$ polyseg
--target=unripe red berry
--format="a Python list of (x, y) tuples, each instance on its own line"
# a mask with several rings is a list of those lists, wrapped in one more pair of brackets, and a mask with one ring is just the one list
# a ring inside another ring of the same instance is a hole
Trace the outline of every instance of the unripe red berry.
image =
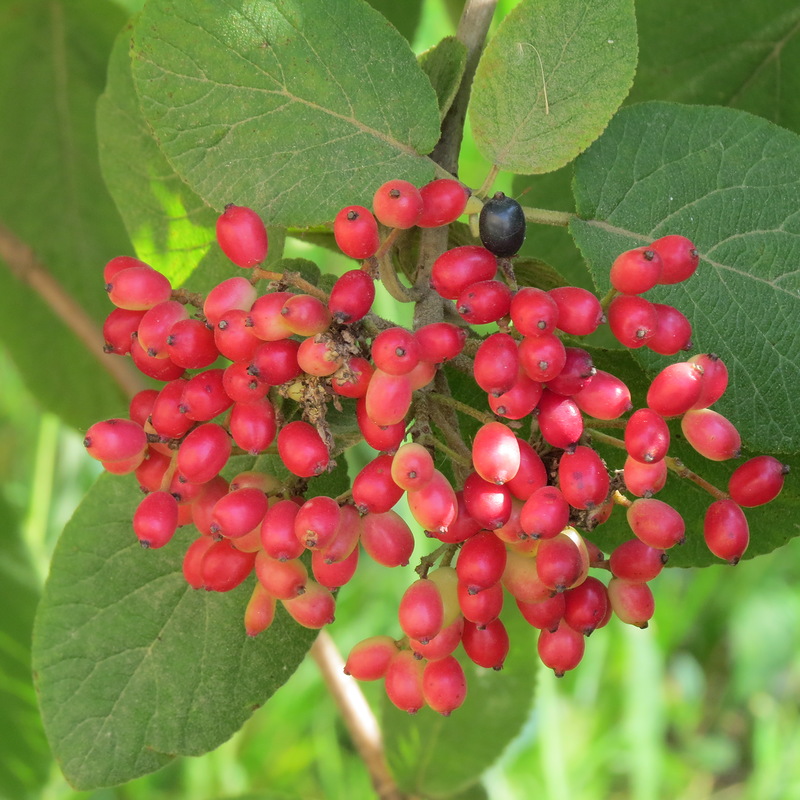
[(353, 205), (344, 207), (337, 213), (333, 226), (334, 237), (339, 248), (348, 256), (355, 259), (362, 260), (373, 256), (377, 251), (380, 244), (377, 222), (371, 212), (362, 206)]
[(217, 240), (225, 255), (236, 265), (245, 268), (251, 268), (263, 262), (266, 258), (268, 250), (268, 238), (266, 229), (259, 215), (250, 208), (229, 204), (217, 220), (216, 227)]
[(373, 198), (373, 208), (376, 217), (381, 224), (391, 228), (407, 229), (416, 225), (423, 211), (423, 199), (419, 190), (407, 180), (395, 179), (386, 182), (377, 189)]

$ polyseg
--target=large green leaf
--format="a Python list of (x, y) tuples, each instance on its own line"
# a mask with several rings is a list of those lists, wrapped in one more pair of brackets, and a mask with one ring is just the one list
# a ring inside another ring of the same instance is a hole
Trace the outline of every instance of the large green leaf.
[(54, 752), (69, 782), (81, 789), (117, 784), (158, 769), (178, 754), (197, 755), (222, 744), (290, 676), (303, 657), (315, 634), (298, 627), (281, 610), (272, 627), (251, 641), (244, 633), (242, 616), (252, 585), (249, 581), (226, 595), (192, 590), (182, 577), (182, 557), (193, 533), (182, 530), (164, 550), (142, 551), (131, 531), (131, 517), (141, 496), (132, 481), (103, 475), (89, 493), (66, 528), (57, 547), (35, 624), (33, 662), (45, 729)]
[(12, 509), (0, 494), (0, 511), (3, 521), (0, 531), (0, 544), (3, 554), (0, 564), (0, 602), (6, 611), (0, 620), (0, 745), (4, 755), (0, 763), (0, 797), (27, 799), (36, 797), (47, 778), (51, 761), (38, 712), (36, 697), (30, 675), (30, 641), (35, 610), (39, 595), (37, 580), (27, 552), (20, 539), (18, 521)]
[[(745, 509), (751, 535), (751, 541), (744, 559), (772, 552), (800, 534), (800, 491), (796, 477), (800, 469), (800, 454), (779, 455), (780, 460), (792, 467), (779, 498), (764, 506)], [(723, 563), (706, 548), (703, 538), (703, 520), (707, 509), (714, 499), (708, 492), (690, 480), (670, 473), (665, 488), (656, 496), (678, 510), (686, 522), (686, 543), (670, 550), (669, 567), (696, 567)], [(673, 420), (670, 424), (671, 436), (669, 455), (678, 458), (691, 470), (722, 491), (726, 491), (730, 475), (743, 460), (762, 453), (759, 444), (745, 450), (740, 461), (710, 462), (693, 450), (683, 437), (678, 422)], [(620, 377), (630, 387), (634, 408), (644, 407), (649, 378), (629, 352), (591, 349), (595, 365)], [(609, 521), (598, 527), (588, 536), (608, 554), (616, 545), (633, 537), (623, 507), (615, 507)], [(622, 449), (593, 440), (593, 445), (604, 457), (610, 470), (622, 469), (627, 453)], [(603, 433), (622, 439), (622, 430), (601, 429)], [(734, 411), (729, 418), (738, 423), (738, 416)]]
[[(110, 60), (106, 90), (97, 103), (97, 122), (101, 164), (103, 175), (126, 225), (138, 256), (169, 277), (174, 286), (186, 286), (195, 291), (207, 290), (237, 271), (216, 244), (215, 229), (218, 212), (206, 205), (176, 174), (159, 148), (141, 112), (131, 73), (130, 51), (132, 26), (128, 25), (118, 36)], [(270, 228), (268, 265), (281, 257), (284, 234), (282, 229)]]
[(734, 14), (731, 5), (717, 0), (700, 5), (690, 0), (676, 0), (670, 3), (668, 14), (660, 0), (637, 0), (636, 7), (642, 45), (640, 61), (629, 100), (636, 101), (656, 99), (730, 106), (755, 113), (800, 133), (800, 6), (793, 0), (748, 0), (736, 4)]
[[(123, 396), (102, 365), (100, 331), (103, 318), (111, 310), (102, 286), (102, 267), (107, 260), (131, 247), (101, 179), (94, 130), (94, 105), (102, 89), (103, 67), (124, 17), (119, 7), (105, 0), (54, 0), (3, 0), (0, 4), (0, 106), (4, 111), (0, 134), (0, 161), (3, 165), (3, 191), (0, 195), (0, 221), (22, 244), (31, 246), (46, 272), (62, 289), (51, 296), (61, 299), (64, 294), (83, 307), (99, 338), (98, 350), (92, 354), (40, 295), (8, 271), (8, 264), (0, 262), (0, 336), (28, 385), (42, 403), (76, 427), (85, 427), (98, 418), (119, 414)], [(26, 271), (22, 279), (37, 277)]]
[(468, 115), (478, 149), (492, 163), (504, 169), (526, 174), (552, 171), (567, 164), (598, 137), (627, 94), (633, 80), (637, 55), (637, 39), (633, 0), (611, 0), (598, 4), (585, 0), (523, 0), (505, 18), (483, 53), (476, 74)]
[(476, 666), (461, 653), (460, 658), (468, 683), (468, 692), (464, 704), (447, 718), (425, 708), (413, 716), (399, 710), (386, 699), (383, 705), (382, 720), (388, 761), (401, 789), (416, 796), (439, 798), (449, 797), (473, 785), (518, 734), (529, 714), (534, 694), (536, 632), (524, 621), (512, 602), (503, 615), (512, 645), (502, 671), (497, 672)]
[[(651, 102), (621, 110), (601, 139), (577, 162), (574, 186), (579, 217), (570, 227), (602, 292), (609, 286), (608, 270), (616, 254), (669, 233), (681, 233), (695, 241), (702, 261), (694, 278), (682, 285), (655, 288), (647, 296), (676, 306), (692, 320), (696, 350), (721, 354), (730, 372), (729, 388), (716, 407), (736, 421), (747, 444), (770, 452), (800, 450), (800, 432), (795, 419), (800, 383), (800, 283), (796, 264), (800, 258), (800, 227), (796, 213), (800, 202), (800, 139), (794, 134), (741, 111)], [(652, 372), (662, 367), (667, 359), (637, 348), (634, 356)]]
[(134, 32), (133, 73), (145, 115), (168, 158), (188, 185), (216, 209), (234, 201), (254, 207), (272, 224), (303, 226), (331, 220), (343, 203), (368, 203), (378, 185), (389, 177), (402, 177), (421, 184), (433, 176), (433, 163), (422, 155), (433, 148), (440, 132), (436, 96), (403, 37), (362, 0), (271, 0), (255, 5), (244, 0), (148, 0)]

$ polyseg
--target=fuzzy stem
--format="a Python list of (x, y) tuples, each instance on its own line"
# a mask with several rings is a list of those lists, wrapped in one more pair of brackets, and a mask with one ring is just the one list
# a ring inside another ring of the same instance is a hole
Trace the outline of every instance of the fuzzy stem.
[(678, 476), (687, 479), (691, 481), (709, 493), (716, 500), (728, 499), (729, 495), (725, 492), (719, 489), (694, 472), (687, 468), (679, 459), (669, 456), (665, 458), (665, 462), (669, 470)]
[(64, 324), (84, 345), (127, 397), (131, 397), (146, 386), (137, 372), (132, 369), (130, 360), (108, 355), (103, 352), (104, 341), (101, 329), (64, 288), (37, 257), (33, 249), (0, 222), (0, 260), (4, 261), (12, 275), (32, 289)]
[(328, 302), (328, 295), (323, 291), (301, 277), (299, 273), (293, 272), (278, 272), (266, 270), (259, 268), (253, 268), (253, 278), (277, 281), (293, 286), (310, 295), (324, 302)]
[(442, 394), (436, 392), (432, 392), (428, 395), (437, 403), (448, 406), (483, 423), (493, 422), (496, 421), (494, 416), (473, 408), (467, 404), (455, 399), (451, 396)]
[(477, 197), (482, 198), (486, 197), (500, 170), (499, 165), (493, 164), (488, 173), (481, 186), (475, 194)]
[(618, 293), (616, 289), (611, 288), (607, 293), (601, 300), (601, 307), (604, 313), (606, 312), (610, 304), (613, 299)]
[(338, 707), (353, 742), (370, 775), (378, 797), (382, 800), (403, 800), (403, 795), (390, 772), (386, 761), (380, 729), (378, 723), (357, 682), (343, 672), (344, 662), (331, 636), (325, 631), (321, 631), (310, 650), (310, 654), (316, 663), (328, 688)]
[(526, 221), (542, 224), (563, 227), (568, 226), (571, 220), (577, 217), (575, 214), (570, 212), (565, 212), (546, 209), (535, 208), (523, 206)]

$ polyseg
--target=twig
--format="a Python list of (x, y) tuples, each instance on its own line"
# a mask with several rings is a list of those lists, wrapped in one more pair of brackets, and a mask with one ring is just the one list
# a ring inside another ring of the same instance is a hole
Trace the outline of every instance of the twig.
[(324, 302), (328, 301), (328, 295), (322, 290), (305, 280), (299, 273), (288, 271), (283, 273), (256, 268), (252, 269), (254, 278), (283, 282), (282, 283), (293, 286), (301, 290), (307, 294), (311, 295)]
[(20, 281), (35, 291), (63, 323), (80, 340), (126, 396), (131, 397), (146, 386), (132, 368), (129, 360), (105, 354), (103, 348), (105, 343), (100, 328), (68, 293), (38, 258), (32, 248), (0, 222), (0, 257), (7, 265), (11, 273)]
[(355, 746), (369, 773), (378, 796), (382, 800), (405, 800), (388, 768), (385, 757), (380, 729), (373, 713), (356, 681), (343, 673), (344, 662), (331, 636), (324, 630), (319, 633), (309, 652), (316, 663), (329, 690), (336, 703)]
[(437, 403), (448, 406), (483, 423), (493, 422), (497, 421), (494, 416), (478, 410), (467, 404), (455, 399), (451, 396), (442, 394), (437, 392), (430, 392), (428, 396)]

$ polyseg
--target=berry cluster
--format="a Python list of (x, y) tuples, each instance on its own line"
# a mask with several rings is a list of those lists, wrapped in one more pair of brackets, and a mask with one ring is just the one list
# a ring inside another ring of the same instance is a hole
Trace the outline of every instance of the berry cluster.
[[(193, 587), (228, 592), (254, 572), (257, 579), (243, 618), (249, 636), (270, 626), (279, 600), (300, 625), (318, 629), (333, 621), (336, 590), (353, 578), (361, 551), (388, 568), (408, 564), (416, 544), (411, 528), (393, 508), (404, 494), (413, 519), (439, 547), (419, 560), (418, 576), (399, 601), (400, 640), (376, 635), (354, 647), (345, 670), (360, 680), (384, 679), (387, 695), (396, 706), (412, 713), (425, 705), (447, 715), (464, 701), (467, 681), (454, 652), (460, 643), (469, 660), (485, 668), (501, 669), (511, 643), (500, 614), (508, 596), (539, 634), (539, 657), (560, 676), (579, 664), (586, 636), (616, 615), (625, 622), (644, 627), (654, 612), (649, 582), (663, 569), (669, 549), (685, 540), (685, 525), (679, 512), (656, 497), (671, 470), (690, 476), (714, 494), (703, 529), (710, 551), (733, 564), (741, 558), (750, 535), (742, 508), (766, 503), (780, 493), (786, 470), (776, 459), (762, 455), (739, 466), (723, 494), (670, 458), (668, 418), (679, 417), (686, 440), (711, 461), (738, 457), (741, 439), (732, 423), (710, 408), (727, 387), (727, 372), (720, 358), (708, 353), (668, 366), (652, 380), (645, 407), (634, 410), (624, 381), (593, 366), (591, 354), (562, 338), (587, 336), (606, 320), (621, 344), (671, 355), (690, 347), (691, 325), (678, 310), (641, 297), (652, 286), (686, 280), (697, 268), (699, 255), (686, 237), (668, 236), (620, 255), (611, 267), (612, 294), (603, 302), (585, 289), (516, 287), (512, 260), (525, 238), (525, 215), (518, 203), (499, 192), (482, 206), (478, 226), (482, 244), (456, 246), (421, 268), (441, 314), (408, 331), (371, 313), (379, 261), (389, 259), (398, 230), (447, 226), (464, 213), (471, 193), (457, 181), (443, 178), (418, 189), (404, 180), (390, 180), (376, 191), (372, 209), (348, 205), (337, 214), (332, 230), (340, 250), (363, 264), (341, 275), (328, 295), (296, 275), (263, 270), (269, 244), (263, 223), (253, 210), (231, 204), (218, 219), (217, 238), (224, 253), (253, 277), (230, 277), (202, 298), (172, 288), (165, 276), (133, 257), (115, 257), (104, 268), (105, 287), (114, 306), (104, 328), (107, 353), (130, 356), (142, 373), (164, 384), (134, 396), (128, 418), (99, 421), (85, 435), (86, 450), (114, 474), (134, 473), (145, 495), (134, 515), (133, 528), (143, 547), (162, 548), (181, 525), (194, 524), (199, 534), (184, 556), (184, 576)], [(330, 406), (353, 415), (362, 437), (379, 454), (360, 471), (345, 497), (313, 496), (314, 479), (333, 467), (337, 444), (325, 417)], [(607, 556), (586, 535), (607, 519), (616, 505), (626, 506), (632, 537)], [(243, 472), (226, 481), (220, 474), (233, 453), (277, 453), (288, 476)], [(443, 364), (467, 372), (486, 395), (490, 413), (471, 408), (450, 395)], [(625, 468), (612, 473), (591, 444), (593, 438), (626, 450)], [(629, 413), (621, 440), (594, 429)], [(465, 438), (460, 423), (466, 414), (481, 421), (477, 432)], [(487, 324), (497, 328), (484, 336), (469, 326)], [(590, 567), (611, 576), (607, 583), (589, 573)]]

